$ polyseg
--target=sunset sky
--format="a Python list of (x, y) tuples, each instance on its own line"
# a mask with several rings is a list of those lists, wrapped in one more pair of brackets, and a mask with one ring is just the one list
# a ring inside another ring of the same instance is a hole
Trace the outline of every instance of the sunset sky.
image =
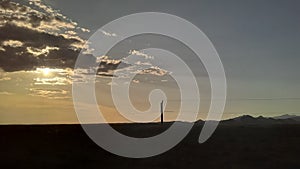
[[(96, 94), (100, 108), (109, 122), (128, 122), (115, 110), (112, 100), (110, 91), (111, 85), (122, 85), (112, 83), (112, 76), (115, 71), (121, 71), (138, 65), (124, 65), (118, 68), (123, 58), (131, 54), (148, 64), (152, 58), (163, 56), (151, 56), (138, 50), (147, 47), (159, 47), (168, 49), (183, 57), (194, 72), (200, 89), (201, 97), (199, 119), (206, 119), (210, 98), (210, 86), (208, 77), (204, 67), (191, 51), (179, 42), (169, 38), (153, 35), (136, 36), (119, 43), (105, 56), (93, 56), (85, 42), (97, 30), (108, 22), (123, 16), (139, 12), (162, 12), (176, 15), (189, 21), (201, 29), (213, 43), (223, 63), (227, 79), (228, 89), (227, 101), (223, 119), (249, 114), (255, 116), (275, 116), (285, 114), (300, 115), (300, 81), (299, 77), (300, 67), (300, 2), (296, 0), (243, 0), (201, 0), (183, 1), (175, 0), (157, 1), (142, 1), (134, 0), (130, 1), (102, 0), (81, 1), (77, 0), (18, 0), (6, 1), (0, 0), (0, 124), (78, 123), (72, 100), (72, 81), (85, 81), (86, 79), (74, 76), (73, 68), (77, 57), (81, 50), (86, 57), (92, 58), (100, 64), (96, 82)], [(151, 69), (140, 73), (131, 83), (130, 96), (134, 105), (140, 110), (145, 110), (149, 107), (148, 95), (151, 90), (157, 88), (163, 89), (168, 97), (168, 101), (165, 113), (167, 121), (175, 119), (179, 107), (180, 97), (178, 87), (168, 71), (161, 68), (159, 64), (151, 62)], [(109, 30), (102, 30), (103, 34), (111, 39), (119, 35)], [(189, 102), (193, 106), (193, 99)]]

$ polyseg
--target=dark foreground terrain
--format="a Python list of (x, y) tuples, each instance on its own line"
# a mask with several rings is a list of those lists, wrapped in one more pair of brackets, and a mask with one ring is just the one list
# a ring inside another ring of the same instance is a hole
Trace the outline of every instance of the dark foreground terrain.
[[(174, 148), (167, 152), (158, 156), (142, 159), (132, 159), (120, 157), (109, 153), (99, 147), (85, 134), (80, 125), (7, 125), (0, 126), (1, 139), (0, 142), (0, 148), (1, 168), (6, 169), (12, 168), (41, 169), (78, 169), (102, 168), (105, 169), (115, 168), (122, 169), (161, 169), (165, 168), (174, 169), (187, 169), (191, 168), (214, 169), (300, 169), (300, 124), (247, 125), (239, 124), (232, 125), (224, 122), (219, 126), (214, 134), (208, 141), (201, 145), (197, 141), (203, 123), (198, 122), (188, 136), (179, 144)], [(112, 126), (122, 132), (143, 137), (150, 133), (156, 134), (166, 128), (171, 124), (167, 123), (163, 125), (157, 124), (120, 124)]]

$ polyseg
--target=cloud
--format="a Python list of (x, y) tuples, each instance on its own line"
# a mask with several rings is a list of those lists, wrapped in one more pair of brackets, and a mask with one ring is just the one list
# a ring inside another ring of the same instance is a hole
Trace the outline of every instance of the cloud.
[(106, 31), (102, 30), (101, 31), (104, 35), (112, 37), (116, 37), (117, 35), (114, 33), (110, 33)]
[[(108, 77), (113, 77), (116, 70), (120, 70), (127, 68), (133, 73), (141, 67), (146, 66), (150, 68), (140, 72), (140, 74), (165, 75), (166, 71), (159, 68), (152, 64), (147, 60), (152, 60), (154, 57), (137, 50), (130, 50), (128, 54), (136, 56), (136, 61), (133, 63), (127, 63), (126, 59), (114, 59), (108, 56), (92, 56), (93, 49), (90, 49), (87, 41), (78, 35), (90, 30), (81, 27), (75, 22), (51, 7), (45, 4), (40, 0), (30, 0), (28, 5), (13, 2), (5, 0), (0, 2), (0, 68), (8, 72), (26, 70), (35, 70), (40, 67), (59, 68), (63, 69), (68, 68), (73, 68), (80, 51), (90, 61), (94, 61), (100, 64), (97, 70), (98, 75)], [(59, 82), (53, 82), (52, 79), (35, 79), (37, 84), (60, 84), (61, 79), (53, 80)], [(102, 30), (102, 33), (107, 36), (116, 37), (117, 34)], [(83, 68), (91, 69), (89, 66)]]
[(107, 76), (107, 77), (109, 76), (113, 77), (113, 74), (115, 70), (120, 69), (131, 66), (131, 65), (121, 61), (123, 60), (121, 59), (112, 59), (108, 56), (100, 56), (96, 58), (96, 62), (99, 63), (99, 66), (97, 71), (98, 75)]
[(83, 32), (90, 32), (90, 30), (85, 28), (81, 28), (77, 27), (77, 29), (79, 29)]
[(153, 59), (154, 57), (140, 51), (135, 50), (131, 50), (130, 49), (129, 54), (137, 56), (141, 56), (145, 58), (146, 59)]
[(78, 31), (88, 32), (90, 30), (79, 27), (77, 23), (68, 18), (57, 11), (46, 5), (41, 0), (31, 0), (29, 6), (28, 6), (5, 0), (0, 2), (0, 66), (3, 70), (8, 71), (31, 70), (43, 66), (66, 68), (67, 67), (73, 67), (80, 50), (87, 50), (88, 46), (85, 44), (85, 40), (79, 37)]
[(97, 57), (96, 62), (99, 63), (114, 64), (118, 65), (119, 64), (121, 63), (121, 59), (109, 59), (109, 57), (107, 56), (99, 56), (101, 57)]
[(101, 56), (96, 58), (98, 64), (99, 62), (98, 75), (103, 76), (109, 77), (128, 78), (130, 74), (143, 75), (148, 75), (163, 76), (168, 74), (171, 73), (153, 64), (148, 60), (152, 60), (154, 57), (139, 51), (135, 50), (130, 50), (130, 54), (134, 56), (138, 56), (139, 57), (134, 57), (118, 59), (112, 59), (111, 57), (107, 56)]
[(29, 88), (30, 94), (28, 95), (33, 96), (35, 96), (42, 97), (50, 99), (65, 99), (70, 98), (69, 93), (68, 91), (60, 89), (47, 89), (35, 88), (31, 88), (30, 90)]
[(29, 0), (29, 4), (32, 5), (34, 5), (41, 9), (42, 9), (49, 14), (50, 14), (63, 17), (64, 18), (66, 17), (64, 16), (57, 11), (46, 5), (41, 2), (41, 0)]
[(54, 77), (50, 78), (36, 78), (34, 79), (35, 83), (33, 84), (38, 85), (50, 85), (54, 86), (61, 85), (67, 85), (72, 83), (72, 81), (71, 80), (64, 77)]
[(0, 83), (2, 81), (7, 81), (11, 80), (11, 77), (1, 77), (0, 79)]
[(26, 48), (28, 53), (32, 54), (34, 56), (38, 56), (43, 55), (47, 56), (50, 52), (50, 51), (55, 50), (59, 50), (59, 48), (57, 47), (52, 47), (46, 46), (46, 47), (41, 49), (32, 47), (28, 47)]
[(37, 77), (33, 79), (34, 81), (34, 85), (39, 85), (43, 86), (47, 85), (49, 86), (53, 86), (62, 85), (60, 86), (72, 84), (72, 80), (74, 73), (72, 70), (68, 69), (60, 69), (54, 68), (56, 69), (46, 68), (38, 68), (34, 71), (30, 71), (37, 75)]
[(15, 93), (7, 92), (0, 92), (0, 95), (13, 95)]
[(23, 42), (16, 40), (5, 40), (7, 41), (3, 41), (2, 44), (3, 46), (7, 46), (15, 48), (18, 47), (22, 47), (23, 46)]
[(156, 66), (152, 66), (151, 68), (140, 71), (139, 74), (147, 74), (159, 76), (163, 76), (168, 74), (170, 73), (166, 70), (160, 68)]
[(45, 5), (40, 1), (35, 1), (35, 3), (29, 3), (32, 4), (41, 4), (39, 5), (34, 5), (39, 8), (35, 9), (29, 6), (22, 5), (14, 2), (8, 1), (2, 1), (0, 4), (0, 8), (1, 14), (0, 16), (2, 20), (2, 25), (9, 23), (13, 24), (19, 27), (22, 27), (40, 32), (43, 32), (53, 34), (62, 33), (56, 31), (60, 31), (70, 29), (74, 29), (77, 27), (77, 23), (72, 21), (65, 16), (52, 9), (52, 8)]

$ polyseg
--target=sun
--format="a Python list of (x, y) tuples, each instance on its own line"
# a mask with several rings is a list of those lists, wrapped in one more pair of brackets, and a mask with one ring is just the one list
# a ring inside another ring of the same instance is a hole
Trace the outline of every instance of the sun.
[(48, 76), (50, 73), (51, 72), (49, 68), (44, 68), (42, 71), (43, 75)]
[(37, 68), (37, 72), (38, 72), (44, 75), (45, 76), (50, 76), (52, 71), (52, 69), (48, 68)]

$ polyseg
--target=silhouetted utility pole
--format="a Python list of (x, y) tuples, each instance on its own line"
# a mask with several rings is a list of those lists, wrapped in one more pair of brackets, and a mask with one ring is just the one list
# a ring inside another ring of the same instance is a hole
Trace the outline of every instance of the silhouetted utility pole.
[(163, 122), (163, 101), (162, 99), (161, 106), (161, 125)]

